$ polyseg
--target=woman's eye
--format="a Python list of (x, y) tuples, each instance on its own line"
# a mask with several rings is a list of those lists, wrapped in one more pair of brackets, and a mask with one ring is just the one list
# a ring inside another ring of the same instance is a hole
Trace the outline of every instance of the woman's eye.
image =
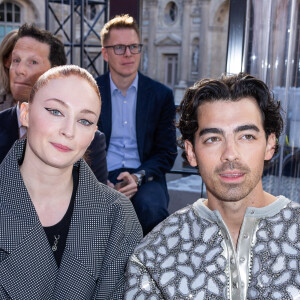
[(80, 119), (79, 122), (80, 123), (85, 126), (90, 126), (94, 124), (94, 123), (89, 121), (85, 119)]
[(62, 116), (63, 114), (58, 110), (56, 109), (46, 108), (44, 108), (52, 114), (56, 116)]

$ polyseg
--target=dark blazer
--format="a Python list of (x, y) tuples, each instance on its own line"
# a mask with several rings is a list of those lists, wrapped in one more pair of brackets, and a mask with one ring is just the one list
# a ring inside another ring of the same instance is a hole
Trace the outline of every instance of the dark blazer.
[[(17, 111), (16, 106), (13, 107), (0, 112), (0, 164), (16, 140), (19, 139), (19, 132), (17, 116)], [(95, 134), (95, 137), (88, 149), (87, 152), (88, 161), (92, 170), (99, 181), (106, 184), (107, 182), (107, 171), (106, 154), (106, 150), (105, 138), (104, 134), (97, 130)]]
[(44, 300), (79, 299), (85, 300), (92, 299), (99, 299), (103, 300), (122, 299), (124, 282), (124, 269), (129, 256), (142, 237), (142, 232), (132, 205), (126, 197), (105, 185), (99, 183), (83, 159), (76, 163), (79, 167), (79, 183), (75, 200), (75, 204), (65, 248), (59, 270), (48, 240), (23, 181), (17, 161), (21, 158), (26, 140), (18, 140), (0, 166), (0, 299), (21, 299)]
[[(146, 181), (162, 178), (172, 167), (176, 158), (177, 153), (176, 140), (175, 117), (175, 108), (173, 94), (171, 90), (162, 84), (147, 77), (140, 73), (139, 74), (136, 114), (136, 130), (138, 150), (141, 162), (141, 166), (137, 169), (146, 171)], [(99, 87), (102, 101), (102, 106), (101, 113), (98, 124), (98, 128), (105, 133), (107, 148), (109, 145), (112, 126), (112, 116), (111, 97), (109, 72), (95, 79)]]

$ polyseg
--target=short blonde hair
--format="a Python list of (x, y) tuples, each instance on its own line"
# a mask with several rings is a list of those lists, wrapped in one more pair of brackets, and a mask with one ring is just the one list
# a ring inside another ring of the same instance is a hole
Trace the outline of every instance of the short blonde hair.
[(101, 105), (101, 98), (97, 83), (96, 82), (92, 75), (86, 70), (75, 65), (62, 65), (64, 66), (59, 66), (51, 68), (42, 75), (41, 75), (37, 81), (34, 85), (31, 92), (29, 100), (29, 103), (33, 103), (32, 102), (36, 94), (40, 89), (48, 84), (52, 79), (66, 78), (70, 76), (76, 76), (84, 80), (88, 83), (98, 96), (100, 105)]
[(127, 14), (122, 14), (124, 15), (118, 15), (116, 16), (112, 19), (107, 22), (103, 27), (100, 33), (101, 37), (101, 41), (102, 47), (103, 47), (109, 38), (111, 29), (134, 29), (137, 34), (140, 41), (140, 34), (138, 26), (134, 18)]

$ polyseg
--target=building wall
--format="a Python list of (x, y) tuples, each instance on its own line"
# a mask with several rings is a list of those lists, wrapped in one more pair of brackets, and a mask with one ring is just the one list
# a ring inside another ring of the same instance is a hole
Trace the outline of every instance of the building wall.
[[(148, 0), (143, 2), (143, 8), (141, 22), (142, 41), (144, 45), (144, 51), (141, 66), (142, 71), (152, 77), (176, 89), (176, 86), (186, 86), (192, 84), (198, 79), (205, 77), (218, 76), (225, 71), (226, 53), (228, 23), (229, 7), (229, 0), (222, 1), (218, 0), (175, 0), (171, 1), (167, 0)], [(175, 82), (168, 82), (168, 73), (172, 67), (175, 74)], [(168, 69), (168, 60), (173, 58), (174, 61)], [(177, 68), (176, 65), (176, 56), (177, 58)]]
[[(225, 71), (227, 37), (229, 6), (229, 0), (140, 0), (140, 23), (142, 41), (144, 48), (140, 69), (144, 73), (176, 90), (176, 88), (183, 90), (200, 78), (218, 76)], [(21, 20), (20, 25), (26, 22), (30, 23), (35, 22), (40, 28), (45, 28), (45, 0), (18, 0), (8, 1), (3, 1), (17, 4), (21, 9)], [(92, 31), (85, 40), (85, 44), (95, 45), (95, 47), (86, 47), (90, 59), (96, 58), (100, 51), (100, 38), (99, 34), (104, 21), (104, 14), (96, 21), (97, 13), (102, 9), (98, 7), (89, 7), (85, 13), (87, 21), (94, 26)], [(78, 12), (73, 14), (73, 31), (71, 31), (71, 18), (64, 25), (63, 30), (58, 30), (58, 24), (50, 12), (49, 30), (55, 33), (66, 45), (71, 39), (80, 45), (80, 20)], [(70, 14), (70, 5), (53, 4), (51, 6), (60, 22)], [(73, 62), (69, 60), (69, 63), (81, 64), (80, 59), (80, 48), (74, 48)], [(100, 55), (94, 62), (99, 74), (103, 73), (104, 65)], [(89, 58), (86, 57), (82, 65), (88, 67)], [(96, 75), (95, 69), (88, 68), (90, 72)], [(86, 33), (89, 29), (87, 23), (84, 28)], [(72, 49), (66, 47), (67, 55)]]

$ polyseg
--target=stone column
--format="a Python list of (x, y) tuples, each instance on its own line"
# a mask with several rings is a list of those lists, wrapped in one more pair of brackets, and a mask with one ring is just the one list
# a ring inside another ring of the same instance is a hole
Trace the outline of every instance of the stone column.
[(200, 6), (201, 11), (200, 9), (201, 22), (199, 28), (200, 36), (199, 45), (200, 49), (199, 54), (200, 52), (199, 59), (199, 77), (198, 79), (205, 77), (206, 78), (210, 73), (209, 74), (210, 66), (210, 60), (208, 44), (208, 38), (209, 18), (209, 7), (210, 1), (201, 1)]
[(175, 88), (175, 104), (179, 104), (182, 99), (184, 94), (187, 87), (188, 76), (190, 69), (189, 71), (190, 54), (189, 56), (190, 44), (190, 25), (191, 27), (190, 11), (192, 0), (183, 0), (182, 3), (183, 8), (182, 25), (182, 33), (183, 31), (181, 48), (180, 67), (179, 71), (180, 77), (179, 84)]
[(148, 31), (149, 29), (148, 38), (148, 75), (153, 78), (156, 78), (156, 72), (157, 68), (156, 64), (158, 63), (156, 57), (156, 49), (155, 44), (157, 23), (158, 17), (157, 19), (157, 14), (158, 0), (148, 0), (149, 10), (149, 20)]

